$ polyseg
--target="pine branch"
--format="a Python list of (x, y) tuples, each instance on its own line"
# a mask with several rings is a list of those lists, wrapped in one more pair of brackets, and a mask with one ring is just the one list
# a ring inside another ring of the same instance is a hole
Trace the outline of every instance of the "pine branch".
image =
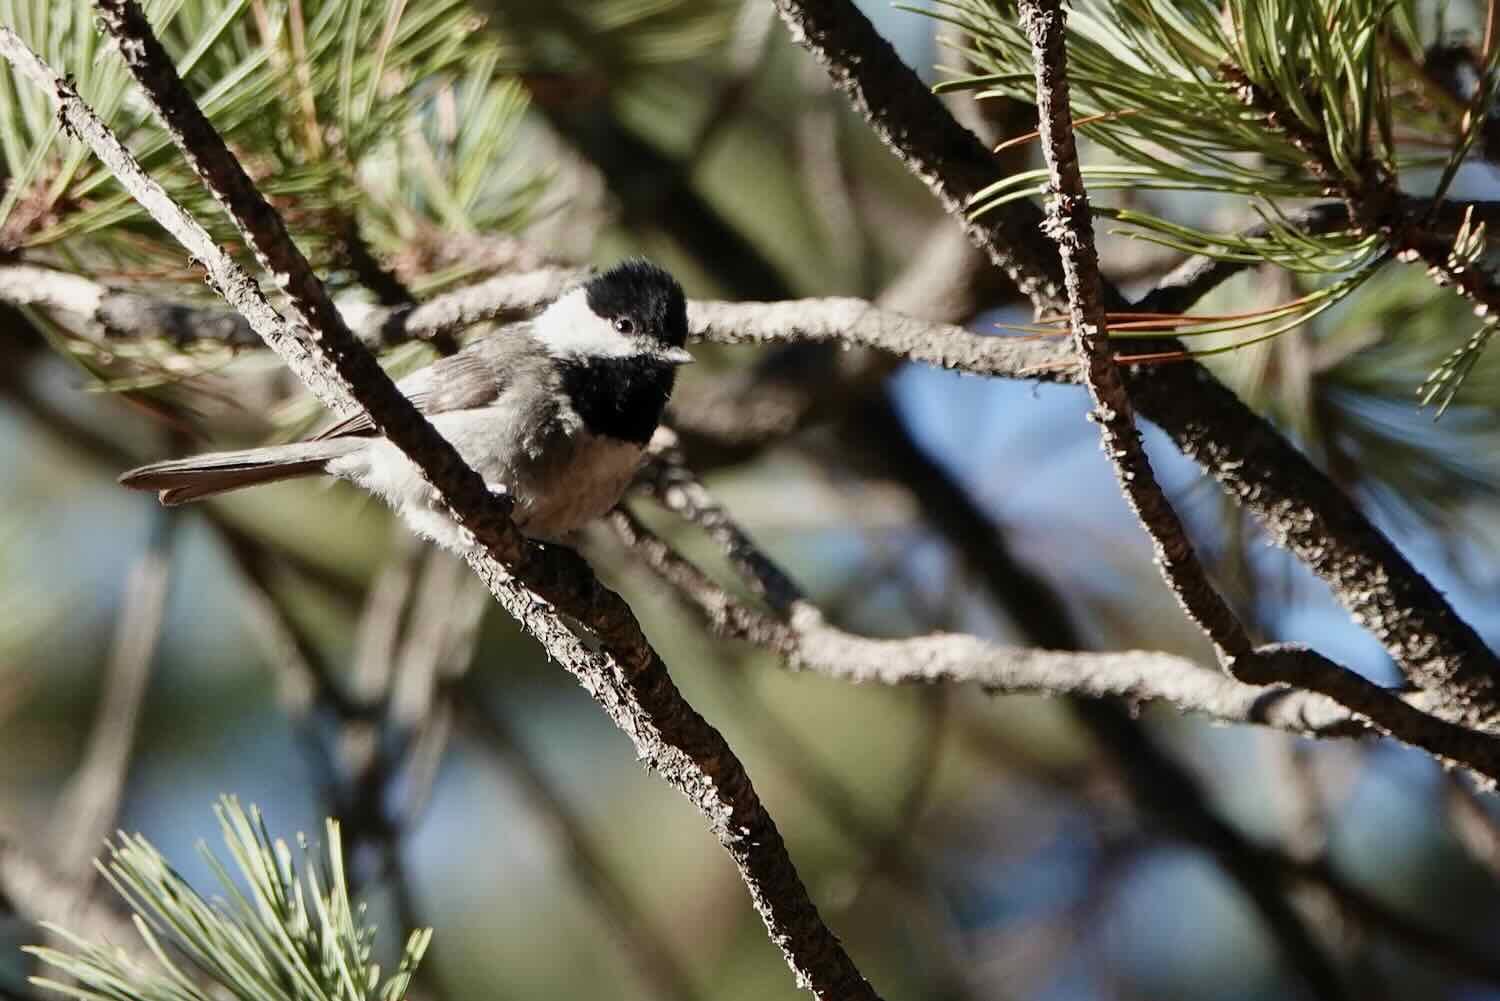
[[(924, 322), (896, 310), (856, 298), (834, 297), (764, 302), (691, 301), (689, 305), (690, 335), (702, 342), (728, 344), (823, 343), (874, 348), (899, 358), (978, 375), (1024, 377), (1034, 374), (1065, 380), (1070, 376), (1054, 371), (1065, 356), (1059, 340), (979, 336), (956, 324)], [(246, 321), (233, 311), (113, 288), (84, 276), (26, 263), (0, 264), (0, 301), (64, 311), (98, 327), (104, 339), (116, 341), (163, 339), (182, 349), (207, 341), (242, 350), (265, 346)], [(537, 310), (586, 273), (582, 269), (547, 265), (501, 274), (435, 295), (422, 302), (377, 306), (352, 303), (339, 307), (346, 323), (370, 349), (383, 349), (414, 341), (432, 342), (459, 335), (479, 324), (516, 320)], [(1200, 255), (1186, 260), (1127, 311), (1183, 313), (1211, 290), (1254, 263)], [(1402, 198), (1403, 211), (1412, 218), (1433, 214), (1421, 237), (1426, 243), (1452, 239), (1467, 220), (1500, 226), (1500, 202), (1447, 202), (1435, 207), (1428, 198)], [(1293, 220), (1299, 233), (1314, 234), (1347, 225), (1347, 207), (1331, 202), (1306, 209)], [(1240, 234), (1249, 240), (1267, 231), (1262, 223)]]
[[(266, 344), (244, 316), (236, 311), (115, 289), (83, 276), (23, 263), (0, 264), (0, 301), (63, 311), (97, 327), (105, 341), (165, 339), (177, 349), (212, 343), (235, 349), (265, 348)], [(367, 347), (377, 350), (413, 341), (436, 342), (456, 336), (476, 324), (518, 319), (551, 301), (583, 273), (577, 268), (544, 267), (511, 274), (501, 274), (440, 295), (421, 303), (390, 307), (347, 304), (340, 309), (346, 324)]]
[(1356, 674), (1312, 651), (1287, 645), (1258, 648), (1208, 578), (1177, 515), (1157, 483), (1134, 424), (1132, 404), (1109, 347), (1091, 218), (1077, 158), (1066, 77), (1065, 24), (1059, 0), (1021, 0), (1022, 26), (1031, 41), (1035, 63), (1041, 140), (1050, 176), (1049, 231), (1057, 243), (1063, 265), (1075, 343), (1094, 405), (1093, 419), (1100, 427), (1103, 447), (1115, 469), (1123, 493), (1151, 538), (1162, 577), (1185, 610), (1214, 644), (1227, 670), (1238, 679), (1256, 683), (1291, 682), (1337, 699), (1390, 733), (1402, 733), (1407, 741), (1439, 754), (1439, 747), (1477, 752), (1485, 763), (1479, 769), (1498, 780), (1500, 739), (1430, 717)]

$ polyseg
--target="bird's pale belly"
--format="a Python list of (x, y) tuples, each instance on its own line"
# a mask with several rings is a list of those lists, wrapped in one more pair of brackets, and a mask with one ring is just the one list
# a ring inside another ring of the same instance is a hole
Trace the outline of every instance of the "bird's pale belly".
[[(463, 458), (482, 476), (493, 491), (509, 493), (515, 500), (513, 516), (518, 528), (529, 537), (543, 541), (559, 541), (611, 510), (639, 468), (643, 449), (640, 445), (579, 430), (565, 443), (557, 442), (547, 458), (515, 464), (499, 462), (493, 453), (461, 440), (455, 442)], [(449, 549), (461, 552), (468, 547), (463, 534), (437, 503), (435, 494), (415, 466), (391, 443), (377, 438), (365, 449), (329, 462), (328, 472), (353, 482), (388, 501), (417, 533)], [(433, 422), (441, 433), (449, 431), (441, 416)]]

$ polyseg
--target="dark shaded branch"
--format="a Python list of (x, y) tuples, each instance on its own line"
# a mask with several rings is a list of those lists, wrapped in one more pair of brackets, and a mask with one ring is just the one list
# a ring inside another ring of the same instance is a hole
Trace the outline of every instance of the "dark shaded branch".
[(1451, 969), (1493, 984), (1500, 984), (1500, 958), (1487, 945), (1473, 945), (1437, 930), (1422, 921), (1404, 914), (1343, 875), (1325, 855), (1310, 859), (1293, 858), (1284, 852), (1262, 849), (1265, 865), (1277, 868), (1285, 879), (1305, 882), (1328, 891), (1340, 909), (1352, 919), (1371, 931), (1385, 935), (1393, 941), (1431, 958)]
[(1158, 823), (1209, 853), (1249, 898), (1291, 966), (1319, 999), (1339, 999), (1351, 997), (1338, 970), (1310, 927), (1286, 897), (1280, 882), (1264, 863), (1264, 852), (1235, 828), (1205, 806), (1209, 800), (1193, 775), (1162, 751), (1152, 739), (1117, 708), (1103, 704), (1079, 702), (1074, 709), (1111, 751), (1107, 758), (1121, 773), (1134, 796)]
[[(638, 754), (694, 802), (740, 868), (758, 911), (801, 982), (823, 998), (876, 996), (819, 917), (789, 859), (778, 831), (723, 738), (684, 702), (624, 601), (604, 588), (580, 560), (563, 553), (546, 553), (522, 540), (503, 507), (397, 389), (347, 327), (281, 225), (187, 93), (137, 6), (129, 2), (102, 0), (98, 5), (130, 68), (201, 179), (227, 205), (236, 207), (235, 222), (271, 272), (280, 275), (300, 313), (317, 326), (304, 344), (270, 308), (253, 282), (224, 257), (200, 229), (151, 182), (66, 82), (42, 65), (8, 30), (0, 29), (0, 50), (57, 99), (61, 116), (117, 173), (123, 183), (174, 234), (181, 232), (220, 281), (220, 293), (250, 310), (252, 322), (309, 383), (341, 410), (363, 407), (381, 431), (418, 465), (454, 518), (481, 544), (469, 561), (500, 601), (584, 684), (635, 743)], [(553, 609), (553, 604), (595, 630), (603, 650), (589, 652)]]
[[(352, 273), (361, 286), (374, 295), (378, 305), (392, 309), (411, 308), (417, 304), (416, 298), (398, 275), (379, 260), (366, 241), (356, 218), (335, 216), (332, 221), (336, 234), (333, 249), (336, 256)], [(430, 338), (430, 343), (438, 353), (445, 356), (456, 353), (461, 346), (453, 333), (445, 332)]]
[(351, 218), (334, 219), (337, 229), (334, 247), (336, 255), (353, 273), (358, 283), (372, 293), (379, 305), (391, 308), (415, 305), (417, 300), (408, 287), (393, 270), (388, 268), (377, 258), (365, 239), (357, 222)]
[(265, 346), (246, 320), (236, 312), (186, 303), (178, 303), (140, 294), (112, 289), (91, 279), (48, 268), (24, 264), (0, 264), (0, 300), (14, 306), (35, 306), (64, 311), (99, 327), (106, 338), (137, 339), (162, 338), (181, 348), (204, 340), (235, 348), (257, 348)]

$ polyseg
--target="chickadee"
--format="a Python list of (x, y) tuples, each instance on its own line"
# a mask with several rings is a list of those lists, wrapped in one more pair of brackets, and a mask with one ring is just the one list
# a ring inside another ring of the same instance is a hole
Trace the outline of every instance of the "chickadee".
[[(513, 520), (524, 535), (543, 541), (559, 541), (612, 508), (630, 482), (667, 403), (678, 366), (694, 360), (684, 347), (687, 323), (684, 291), (668, 272), (644, 260), (629, 260), (588, 280), (560, 297), (533, 320), (503, 329), (401, 380), (397, 385), (490, 487), (513, 499)], [(385, 500), (420, 534), (452, 550), (464, 550), (463, 534), (438, 504), (434, 492), (400, 450), (380, 435), (366, 415), (344, 419), (303, 442), (202, 455), (152, 464), (124, 473), (119, 481), (130, 488), (158, 491), (162, 504), (175, 505), (263, 483), (318, 474), (349, 480)]]

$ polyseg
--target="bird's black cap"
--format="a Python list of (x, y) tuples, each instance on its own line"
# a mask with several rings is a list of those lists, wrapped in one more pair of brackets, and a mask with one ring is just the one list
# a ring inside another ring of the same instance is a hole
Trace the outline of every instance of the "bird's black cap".
[(664, 269), (642, 258), (631, 258), (589, 279), (584, 284), (588, 307), (594, 314), (612, 320), (621, 317), (630, 318), (637, 334), (655, 338), (672, 347), (683, 347), (687, 338), (686, 302), (682, 288), (673, 276)]

